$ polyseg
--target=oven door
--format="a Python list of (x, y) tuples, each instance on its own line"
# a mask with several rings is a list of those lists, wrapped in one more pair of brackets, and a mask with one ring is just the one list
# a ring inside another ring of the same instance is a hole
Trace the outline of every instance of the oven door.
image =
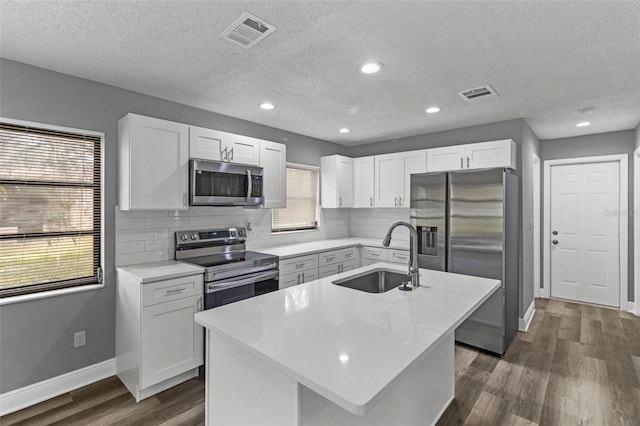
[(206, 287), (205, 298), (205, 309), (209, 309), (252, 297), (278, 290), (278, 270), (263, 272), (242, 276), (226, 280), (208, 283)]
[(264, 203), (263, 190), (263, 169), (259, 167), (244, 165), (202, 160), (190, 160), (190, 205), (229, 205), (256, 206)]

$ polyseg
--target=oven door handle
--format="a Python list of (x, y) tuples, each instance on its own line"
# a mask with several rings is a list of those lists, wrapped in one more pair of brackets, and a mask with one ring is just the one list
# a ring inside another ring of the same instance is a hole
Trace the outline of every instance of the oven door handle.
[(232, 288), (256, 283), (262, 281), (277, 278), (279, 274), (279, 271), (267, 272), (269, 273), (258, 274), (245, 278), (238, 280), (226, 281), (219, 283), (211, 283), (207, 285), (207, 293), (212, 293)]
[(246, 198), (248, 199), (251, 197), (252, 191), (252, 177), (251, 172), (248, 168), (246, 171), (248, 184), (247, 187), (247, 194)]

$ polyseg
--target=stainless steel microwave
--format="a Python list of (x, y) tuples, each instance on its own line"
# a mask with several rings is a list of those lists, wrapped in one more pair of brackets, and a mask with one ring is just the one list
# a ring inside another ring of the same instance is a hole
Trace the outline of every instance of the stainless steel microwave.
[(258, 206), (264, 203), (263, 182), (263, 168), (255, 166), (205, 160), (192, 160), (190, 162), (190, 205), (195, 206)]

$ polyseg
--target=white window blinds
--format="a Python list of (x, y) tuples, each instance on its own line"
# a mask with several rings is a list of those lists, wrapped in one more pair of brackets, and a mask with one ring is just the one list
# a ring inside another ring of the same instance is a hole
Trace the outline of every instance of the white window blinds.
[(97, 283), (100, 278), (101, 186), (101, 138), (0, 123), (0, 297), (4, 297), (80, 285)]
[(286, 189), (287, 207), (280, 209), (273, 209), (272, 214), (272, 232), (311, 229), (317, 228), (317, 222), (318, 170), (294, 165), (287, 165), (286, 178)]

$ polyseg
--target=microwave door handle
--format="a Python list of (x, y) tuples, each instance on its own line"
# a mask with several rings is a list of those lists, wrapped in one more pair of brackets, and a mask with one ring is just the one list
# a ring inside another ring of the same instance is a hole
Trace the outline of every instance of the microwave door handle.
[(252, 191), (252, 177), (251, 172), (248, 168), (246, 171), (248, 183), (247, 188), (247, 194), (246, 198), (248, 199), (251, 197)]
[(222, 283), (218, 284), (212, 283), (208, 284), (207, 288), (207, 292), (211, 293), (232, 288), (255, 283), (276, 278), (280, 275), (278, 271), (277, 271), (267, 273), (258, 275), (243, 279), (231, 281), (226, 281)]

